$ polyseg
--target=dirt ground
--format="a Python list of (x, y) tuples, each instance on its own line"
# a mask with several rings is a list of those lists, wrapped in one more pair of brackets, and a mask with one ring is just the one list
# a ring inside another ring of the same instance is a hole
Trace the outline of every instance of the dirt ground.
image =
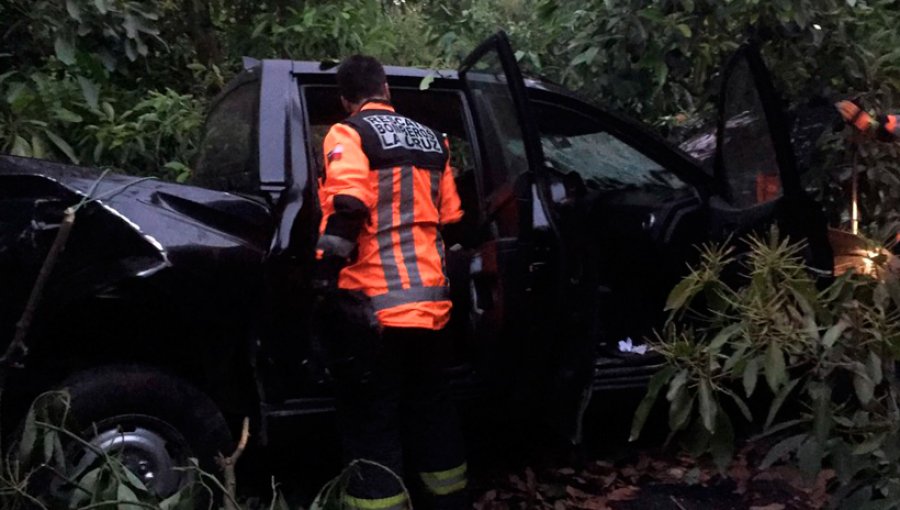
[(484, 475), (474, 481), (475, 509), (482, 510), (527, 509), (537, 508), (559, 510), (573, 508), (592, 510), (714, 510), (724, 509), (775, 510), (804, 510), (824, 507), (828, 502), (826, 487), (834, 473), (825, 470), (814, 480), (805, 480), (797, 470), (786, 467), (774, 467), (764, 471), (756, 470), (747, 460), (747, 452), (738, 455), (727, 471), (721, 473), (709, 463), (686, 456), (671, 456), (653, 450), (641, 452), (630, 460), (616, 463), (599, 460), (585, 460), (574, 463), (552, 461), (539, 468), (526, 467), (513, 473), (498, 471)]

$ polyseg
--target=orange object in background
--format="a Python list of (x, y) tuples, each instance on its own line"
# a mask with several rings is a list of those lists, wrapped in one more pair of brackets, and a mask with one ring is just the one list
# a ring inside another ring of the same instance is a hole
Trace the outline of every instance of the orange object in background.
[(779, 176), (777, 172), (772, 174), (761, 172), (756, 174), (756, 198), (757, 204), (764, 203), (777, 198), (781, 195), (781, 186)]

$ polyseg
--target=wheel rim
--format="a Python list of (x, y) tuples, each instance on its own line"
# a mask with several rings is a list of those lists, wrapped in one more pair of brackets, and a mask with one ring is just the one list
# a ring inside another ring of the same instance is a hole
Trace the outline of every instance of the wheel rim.
[[(163, 421), (149, 416), (137, 415), (130, 415), (110, 418), (98, 422), (85, 437), (89, 437), (88, 442), (107, 455), (116, 458), (144, 484), (147, 489), (161, 497), (168, 497), (191, 480), (192, 474), (175, 468), (188, 465), (191, 453), (186, 440), (175, 428)], [(84, 476), (91, 468), (97, 465), (99, 454), (85, 448), (71, 472), (77, 478)]]

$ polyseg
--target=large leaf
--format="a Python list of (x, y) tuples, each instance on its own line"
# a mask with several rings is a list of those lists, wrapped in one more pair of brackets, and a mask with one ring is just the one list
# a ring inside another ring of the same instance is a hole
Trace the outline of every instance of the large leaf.
[(681, 391), (679, 391), (670, 404), (669, 411), (669, 426), (672, 432), (676, 432), (681, 430), (688, 424), (696, 399), (696, 394), (687, 391), (686, 387), (682, 387)]
[(61, 62), (67, 65), (71, 65), (76, 62), (74, 42), (69, 34), (60, 34), (55, 38), (54, 47), (56, 56)]
[(857, 397), (860, 403), (865, 406), (871, 401), (874, 395), (874, 390), (875, 384), (866, 372), (866, 366), (859, 362), (855, 362), (853, 365), (853, 386)]
[(787, 378), (784, 354), (779, 345), (775, 341), (770, 341), (766, 353), (764, 369), (766, 380), (773, 393), (777, 392)]
[(742, 381), (745, 394), (748, 397), (752, 396), (758, 379), (759, 367), (759, 358), (755, 357), (749, 360), (746, 364), (742, 376)]
[(653, 376), (648, 384), (648, 391), (636, 410), (633, 418), (629, 441), (633, 441), (637, 439), (656, 400), (661, 389), (670, 379), (675, 371), (674, 367), (668, 366), (663, 368)]
[(792, 453), (797, 450), (807, 437), (807, 434), (803, 433), (786, 438), (773, 446), (767, 453), (760, 465), (760, 469), (767, 469), (780, 459)]
[(781, 388), (781, 389), (775, 396), (770, 407), (764, 427), (764, 429), (768, 429), (773, 423), (780, 409), (788, 396), (801, 380), (796, 379)]
[(709, 381), (706, 379), (701, 379), (698, 392), (699, 400), (699, 409), (702, 421), (705, 428), (712, 433), (715, 433), (716, 415), (718, 411), (718, 404), (713, 396)]
[(19, 443), (19, 456), (20, 462), (27, 462), (30, 458), (36, 444), (38, 433), (36, 423), (36, 415), (34, 407), (33, 405), (27, 413), (23, 428), (23, 431)]
[(71, 146), (64, 140), (56, 134), (49, 130), (44, 130), (44, 132), (54, 145), (67, 156), (72, 163), (79, 164), (79, 160)]
[(96, 110), (99, 106), (99, 96), (100, 88), (97, 83), (79, 75), (77, 79), (82, 92), (83, 97), (90, 108)]
[(850, 325), (849, 323), (841, 319), (827, 331), (822, 337), (822, 343), (826, 348), (831, 348), (844, 332)]

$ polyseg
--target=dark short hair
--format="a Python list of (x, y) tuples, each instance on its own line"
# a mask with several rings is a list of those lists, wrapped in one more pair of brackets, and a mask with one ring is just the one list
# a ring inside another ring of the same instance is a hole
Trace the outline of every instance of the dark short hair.
[(339, 90), (342, 97), (353, 103), (357, 103), (363, 100), (381, 95), (383, 87), (386, 82), (386, 75), (382, 65), (375, 57), (360, 55), (354, 55), (343, 60), (338, 69), (336, 77)]

